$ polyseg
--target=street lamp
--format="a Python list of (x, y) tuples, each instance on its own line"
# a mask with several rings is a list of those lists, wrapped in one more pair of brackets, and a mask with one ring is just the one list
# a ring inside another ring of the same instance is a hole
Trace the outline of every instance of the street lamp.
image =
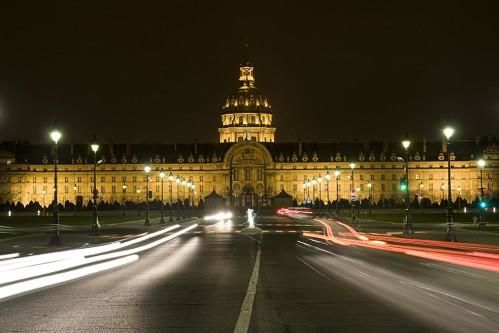
[(443, 133), (446, 138), (446, 146), (448, 166), (448, 187), (447, 210), (447, 241), (455, 241), (456, 237), (454, 231), (453, 219), (452, 214), (452, 205), (451, 182), (451, 160), (449, 148), (450, 140), (454, 132), (454, 129), (450, 127), (446, 127), (443, 131)]
[(338, 215), (339, 201), (339, 180), (340, 172), (339, 170), (335, 170), (334, 175), (335, 175), (336, 183), (336, 215)]
[(171, 171), (170, 172), (168, 176), (169, 188), (169, 203), (170, 213), (169, 222), (173, 222), (173, 215), (172, 198), (172, 182), (174, 181), (174, 177)]
[(75, 183), (73, 187), (74, 193), (75, 202), (74, 207), (74, 216), (78, 215), (77, 214), (77, 187)]
[(329, 182), (331, 177), (329, 173), (329, 171), (327, 171), (325, 176), (324, 177), (326, 180), (327, 199), (328, 205), (328, 210), (329, 208), (330, 199), (329, 186)]
[(352, 213), (352, 221), (354, 221), (356, 220), (355, 211), (355, 195), (354, 180), (354, 173), (355, 163), (351, 162), (349, 166), (350, 166), (351, 170), (351, 188), (352, 192), (351, 199)]
[(161, 179), (161, 213), (160, 224), (165, 224), (164, 215), (164, 206), (163, 187), (163, 183), (165, 175), (165, 174), (162, 170), (159, 175)]
[(177, 201), (177, 220), (179, 220), (181, 218), (180, 213), (180, 201), (179, 192), (179, 188), (181, 181), (181, 179), (179, 175), (177, 175), (176, 179)]
[(317, 182), (319, 185), (319, 217), (321, 213), (322, 197), (322, 181), (323, 179), (321, 175), (319, 173), (319, 176), (317, 178)]
[(311, 201), (310, 200), (310, 189), (311, 183), (309, 179), (307, 178), (306, 184), (307, 188), (307, 202)]
[(485, 160), (481, 159), (480, 158), (477, 162), (477, 167), (479, 168), (480, 172), (480, 215), (479, 226), (482, 226), (484, 222), (484, 205), (485, 207), (484, 200), (483, 177), (483, 169), (486, 165), (486, 164)]
[(150, 221), (149, 212), (149, 174), (151, 170), (151, 167), (147, 165), (144, 168), (144, 170), (146, 174), (146, 213), (144, 226), (149, 226), (151, 225)]
[(413, 233), (412, 229), (412, 225), (410, 220), (409, 205), (409, 188), (408, 165), (408, 158), (409, 156), (408, 149), (411, 143), (408, 139), (406, 139), (402, 141), (402, 145), (405, 151), (404, 167), (405, 169), (405, 209), (404, 230), (404, 234), (409, 234)]
[(370, 182), (367, 184), (368, 188), (368, 200), (369, 214), (371, 214), (371, 208), (372, 196), (371, 198), (372, 192), (372, 183)]
[(94, 234), (98, 233), (100, 229), (100, 225), (98, 215), (98, 207), (97, 205), (98, 191), (96, 187), (96, 179), (97, 157), (97, 152), (99, 149), (99, 145), (96, 141), (95, 137), (94, 136), (94, 141), (91, 145), (91, 149), (94, 153), (94, 158), (93, 179), (93, 204), (94, 208), (93, 217), (94, 217), (92, 226), (91, 227), (91, 232)]
[(307, 203), (306, 202), (306, 190), (307, 186), (306, 181), (305, 179), (302, 185), (303, 191), (303, 204)]
[(123, 216), (127, 215), (126, 214), (126, 191), (127, 187), (126, 183), (123, 183), (122, 187), (123, 197)]
[(57, 198), (58, 190), (58, 177), (57, 173), (58, 163), (58, 142), (62, 135), (58, 130), (53, 130), (50, 134), (51, 139), (54, 143), (54, 150), (53, 148), (54, 156), (54, 180), (53, 203), (53, 221), (56, 227), (55, 230), (48, 245), (57, 246), (63, 245), (60, 238), (60, 226), (58, 206), (58, 196)]

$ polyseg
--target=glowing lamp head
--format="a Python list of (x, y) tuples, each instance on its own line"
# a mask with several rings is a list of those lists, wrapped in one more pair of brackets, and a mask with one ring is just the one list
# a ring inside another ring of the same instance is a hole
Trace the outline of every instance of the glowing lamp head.
[(371, 185), (373, 184), (369, 183), (367, 184), (368, 188), (371, 188), (373, 186)]
[(151, 167), (147, 165), (147, 166), (144, 167), (144, 171), (147, 173), (149, 173), (151, 171)]
[(99, 149), (99, 145), (97, 143), (93, 143), (92, 145), (91, 143), (91, 149), (94, 153), (98, 153), (97, 152)]
[(354, 164), (353, 162), (349, 164), (350, 168), (353, 170), (355, 167), (355, 162)]
[(57, 131), (59, 130), (55, 130), (51, 132), (50, 135), (51, 139), (56, 145), (62, 136), (61, 132)]
[(174, 177), (171, 171), (168, 176), (168, 181), (172, 182), (174, 179)]
[(406, 151), (408, 149), (411, 143), (411, 141), (407, 140), (403, 140), (402, 143), (402, 145)]
[(159, 177), (163, 179), (165, 177), (165, 173), (164, 172), (160, 172), (159, 176), (161, 176)]
[(486, 164), (485, 160), (481, 159), (480, 158), (477, 162), (477, 166), (480, 168), (484, 168)]
[(340, 175), (340, 171), (337, 170), (336, 169), (334, 173), (335, 177), (338, 177)]
[(329, 173), (330, 172), (327, 172), (324, 178), (327, 180), (325, 181), (329, 181), (331, 177)]
[(480, 203), (480, 207), (482, 208), (486, 208), (487, 205), (485, 201), (481, 201)]
[(128, 187), (127, 186), (126, 184), (123, 184), (122, 187), (124, 190)]
[(319, 175), (317, 179), (317, 180), (320, 184), (322, 181), (323, 180), (321, 175)]
[(448, 140), (451, 138), (454, 133), (454, 129), (451, 127), (446, 127), (445, 129), (444, 127), (443, 133), (444, 135), (447, 139)]

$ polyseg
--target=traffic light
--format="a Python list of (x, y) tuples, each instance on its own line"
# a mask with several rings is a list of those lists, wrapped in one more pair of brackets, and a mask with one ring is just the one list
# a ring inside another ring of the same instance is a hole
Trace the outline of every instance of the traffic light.
[(400, 188), (402, 191), (406, 191), (408, 187), (408, 183), (406, 177), (404, 176), (400, 178)]
[(486, 208), (487, 206), (487, 205), (486, 201), (481, 201), (480, 204), (480, 208)]

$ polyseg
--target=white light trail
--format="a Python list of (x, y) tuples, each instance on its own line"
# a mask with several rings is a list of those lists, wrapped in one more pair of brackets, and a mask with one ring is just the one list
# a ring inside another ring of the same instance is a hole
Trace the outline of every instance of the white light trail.
[(19, 256), (21, 254), (17, 253), (12, 253), (10, 254), (0, 255), (0, 260), (2, 260), (14, 258)]
[(230, 219), (234, 216), (233, 215), (230, 211), (226, 212), (220, 212), (216, 214), (206, 216), (203, 218), (207, 221), (216, 220), (223, 220)]
[(0, 287), (0, 300), (4, 300), (10, 297), (47, 287), (66, 282), (80, 278), (127, 264), (138, 260), (139, 256), (137, 255), (132, 255), (110, 261), (85, 267), (70, 271), (51, 275)]

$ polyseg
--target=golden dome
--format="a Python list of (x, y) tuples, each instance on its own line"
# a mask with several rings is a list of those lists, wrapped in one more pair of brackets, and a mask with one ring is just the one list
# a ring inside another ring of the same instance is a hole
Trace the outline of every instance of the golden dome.
[(225, 104), (222, 108), (222, 114), (233, 113), (264, 113), (271, 114), (271, 107), (266, 96), (264, 95), (255, 87), (254, 82), (255, 82), (253, 72), (254, 68), (249, 62), (244, 65), (240, 66), (240, 75), (239, 80), (241, 85), (234, 93), (227, 97)]

